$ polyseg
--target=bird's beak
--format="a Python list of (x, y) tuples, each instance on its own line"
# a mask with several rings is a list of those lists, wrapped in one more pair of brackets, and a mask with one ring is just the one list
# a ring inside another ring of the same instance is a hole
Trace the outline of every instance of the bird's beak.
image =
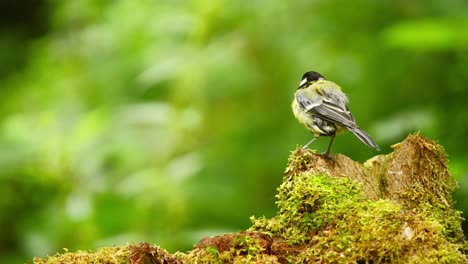
[(300, 82), (299, 87), (300, 87), (306, 83), (307, 82), (307, 78), (305, 78)]

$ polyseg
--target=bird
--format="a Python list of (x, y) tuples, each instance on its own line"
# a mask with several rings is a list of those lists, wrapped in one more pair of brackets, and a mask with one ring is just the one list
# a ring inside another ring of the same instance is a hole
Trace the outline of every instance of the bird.
[(314, 136), (307, 144), (302, 147), (303, 150), (307, 149), (313, 142), (321, 136), (327, 136), (331, 137), (329, 145), (325, 154), (327, 157), (331, 157), (329, 153), (336, 134), (347, 130), (352, 132), (358, 139), (368, 146), (380, 151), (379, 147), (365, 131), (358, 127), (353, 116), (348, 108), (349, 101), (346, 95), (336, 83), (328, 80), (318, 72), (312, 71), (304, 73), (295, 94), (292, 104), (292, 108), (294, 115)]

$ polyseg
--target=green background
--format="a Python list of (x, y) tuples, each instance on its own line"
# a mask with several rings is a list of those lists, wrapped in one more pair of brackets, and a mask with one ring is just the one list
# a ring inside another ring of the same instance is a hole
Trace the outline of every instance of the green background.
[[(294, 92), (304, 71), (315, 70), (342, 86), (350, 99), (350, 108), (360, 126), (372, 135), (384, 154), (391, 152), (391, 146), (417, 131), (443, 145), (449, 154), (450, 166), (461, 187), (455, 196), (459, 210), (468, 211), (468, 86), (468, 3), (462, 0), (398, 1), (308, 1), (252, 0), (248, 1), (170, 0), (165, 1), (135, 0), (106, 1), (6, 0), (0, 6), (0, 263), (20, 263), (68, 249), (94, 250), (98, 247), (145, 241), (160, 245), (172, 252), (189, 250), (201, 237), (247, 229), (251, 215), (272, 217), (276, 212), (275, 195), (290, 152), (311, 139), (311, 134), (294, 119), (290, 106)], [(379, 154), (348, 133), (337, 138), (332, 150), (362, 161)], [(321, 152), (325, 151), (329, 139), (321, 138), (311, 146)]]

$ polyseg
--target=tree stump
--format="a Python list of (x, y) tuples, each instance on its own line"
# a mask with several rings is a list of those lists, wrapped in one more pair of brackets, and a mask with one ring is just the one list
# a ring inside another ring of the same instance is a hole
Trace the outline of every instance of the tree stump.
[(290, 155), (283, 182), (278, 189), (277, 202), (279, 209), (277, 215), (271, 219), (252, 217), (253, 226), (247, 231), (202, 239), (191, 252), (170, 254), (164, 250), (146, 243), (103, 249), (95, 253), (78, 252), (61, 254), (45, 259), (34, 258), (34, 263), (90, 263), (98, 258), (103, 263), (468, 263), (466, 255), (466, 245), (462, 230), (460, 213), (453, 208), (452, 192), (458, 186), (448, 169), (446, 153), (440, 145), (418, 134), (410, 135), (402, 142), (393, 146), (394, 151), (387, 155), (379, 155), (361, 164), (341, 154), (337, 154), (331, 159), (308, 150), (297, 149)]

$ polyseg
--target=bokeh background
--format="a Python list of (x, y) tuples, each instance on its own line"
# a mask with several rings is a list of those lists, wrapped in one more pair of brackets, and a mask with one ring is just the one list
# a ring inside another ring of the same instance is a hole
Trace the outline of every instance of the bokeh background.
[[(49, 0), (4, 0), (0, 5), (0, 263), (23, 263), (35, 256), (44, 257), (64, 250), (94, 250), (98, 247), (145, 241), (160, 245), (171, 252), (188, 250), (204, 236), (243, 230), (250, 226), (250, 215), (273, 217), (276, 209), (274, 197), (290, 152), (310, 139), (311, 135), (294, 119), (289, 106), (303, 72), (314, 69), (342, 86), (351, 100), (350, 107), (359, 125), (370, 133), (386, 154), (409, 133), (418, 131), (443, 145), (449, 154), (450, 166), (461, 186), (455, 194), (458, 209), (468, 212), (468, 2), (463, 0), (395, 1), (354, 0), (310, 1), (252, 0), (248, 1), (208, 0), (122, 0), (116, 1), (94, 0), (67, 1)], [(377, 154), (350, 134), (338, 137), (332, 150), (362, 161)], [(328, 139), (322, 138), (312, 146), (320, 151), (326, 150)]]

